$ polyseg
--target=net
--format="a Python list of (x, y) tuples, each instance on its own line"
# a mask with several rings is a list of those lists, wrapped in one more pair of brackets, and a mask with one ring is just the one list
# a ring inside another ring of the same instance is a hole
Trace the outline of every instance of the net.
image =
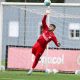
[[(37, 4), (35, 3), (2, 3), (3, 7), (3, 58), (5, 58), (4, 55), (6, 54), (5, 49), (6, 51), (6, 47), (7, 45), (18, 46), (23, 46), (23, 47), (27, 46), (28, 48), (33, 46), (33, 45), (37, 39), (40, 34), (40, 28), (42, 17), (44, 14), (47, 7), (42, 3)], [(61, 3), (55, 4), (56, 3), (52, 4), (51, 5), (50, 10), (51, 14), (50, 12), (49, 22), (55, 24), (56, 26), (57, 27), (55, 32), (54, 32), (57, 37), (59, 42), (61, 43), (61, 47), (59, 48), (63, 49), (78, 50), (80, 49), (80, 40), (79, 42), (80, 38), (80, 4), (68, 4), (70, 3), (66, 4), (68, 3), (63, 4), (65, 3), (59, 4)], [(55, 43), (54, 45), (51, 41), (51, 43), (49, 43), (49, 48), (56, 48)], [(47, 21), (48, 23), (48, 20)]]
[(5, 70), (5, 68), (2, 63), (2, 9), (1, 0), (0, 3), (0, 70)]
[[(79, 4), (69, 5), (69, 4), (67, 5), (67, 4), (65, 4), (63, 5), (63, 4), (62, 5), (60, 4), (58, 5), (58, 4), (57, 5), (56, 4), (52, 4), (51, 7), (50, 11), (51, 11), (51, 14), (50, 14), (50, 23), (54, 23), (57, 26), (57, 29), (56, 30), (55, 33), (60, 42), (61, 42), (61, 48), (79, 48), (78, 44), (80, 44), (78, 40), (76, 40), (77, 39), (77, 37), (79, 38), (80, 37), (80, 35), (79, 36), (76, 36), (76, 34), (79, 34), (79, 33), (75, 33), (74, 36), (76, 37), (76, 39), (74, 39), (74, 37), (71, 37), (70, 30), (69, 29), (70, 28), (70, 24), (73, 24), (72, 28), (74, 26), (74, 24), (77, 25), (77, 27), (80, 25), (78, 24), (79, 22), (80, 15), (79, 14), (80, 14), (80, 11), (79, 11)], [(9, 10), (11, 15), (10, 16), (13, 20), (16, 21), (16, 20), (19, 21), (19, 24), (21, 26), (22, 29), (24, 27), (24, 30), (21, 31), (22, 33), (24, 33), (24, 35), (23, 36), (21, 36), (23, 38), (24, 37), (24, 41), (23, 42), (25, 43), (25, 41), (26, 41), (27, 44), (24, 44), (24, 45), (29, 46), (27, 45), (28, 44), (27, 41), (32, 44), (31, 42), (36, 42), (34, 41), (35, 40), (37, 39), (37, 37), (39, 35), (39, 32), (38, 32), (40, 28), (39, 28), (39, 25), (40, 25), (42, 17), (44, 14), (47, 7), (44, 6), (43, 4), (37, 5), (36, 3), (35, 5), (26, 5), (26, 4), (22, 5), (19, 4), (17, 5), (17, 4), (13, 5), (10, 4), (10, 5), (6, 5), (6, 6), (4, 6), (4, 10), (5, 12), (4, 13), (6, 12), (6, 13), (8, 13)], [(32, 37), (33, 35), (36, 37), (34, 39), (33, 41), (30, 40), (34, 38)], [(37, 33), (37, 35), (34, 35), (33, 33)], [(32, 36), (30, 36), (28, 34), (32, 34)], [(25, 40), (28, 37), (28, 39), (27, 40)], [(53, 45), (50, 46), (55, 47)], [(5, 17), (7, 14), (5, 14)], [(29, 44), (30, 46), (33, 46)], [(72, 38), (71, 40), (70, 37)], [(41, 7), (40, 5), (42, 5)], [(14, 14), (12, 15), (12, 13)], [(13, 19), (13, 17), (15, 18)], [(27, 34), (26, 36), (25, 34)], [(74, 39), (73, 41), (72, 39)], [(72, 46), (73, 44), (74, 46)], [(12, 17), (12, 16), (14, 16)], [(22, 17), (22, 16), (24, 16)], [(30, 26), (32, 26), (30, 27)], [(77, 28), (76, 29), (77, 30)], [(71, 29), (71, 30), (73, 30)], [(60, 33), (62, 33), (60, 34)], [(76, 44), (76, 46), (75, 45)], [(17, 16), (17, 17), (16, 17)], [(10, 20), (10, 19), (9, 19)], [(22, 20), (21, 20), (22, 19)], [(23, 23), (23, 24), (22, 24)], [(22, 24), (22, 25), (21, 25)], [(38, 27), (37, 27), (38, 26)], [(27, 30), (26, 30), (27, 29)], [(38, 30), (37, 29), (38, 29)], [(75, 43), (74, 42), (75, 42)]]
[[(0, 66), (1, 66), (1, 53), (2, 53), (0, 48)], [(0, 2), (0, 13), (1, 13), (1, 2)], [(0, 27), (1, 27), (1, 18), (0, 18)], [(0, 37), (1, 37), (1, 33), (0, 33)], [(1, 44), (1, 40), (0, 40), (0, 44)], [(1, 14), (0, 17), (1, 17)], [(1, 48), (1, 45), (0, 45)], [(1, 29), (0, 30), (1, 30)], [(1, 31), (0, 31), (1, 32)]]

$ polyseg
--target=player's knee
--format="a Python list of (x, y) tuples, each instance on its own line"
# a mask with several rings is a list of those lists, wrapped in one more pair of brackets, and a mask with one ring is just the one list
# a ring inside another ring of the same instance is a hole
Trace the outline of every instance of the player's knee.
[(42, 54), (38, 53), (37, 55), (36, 53), (36, 57), (40, 58)]
[(38, 54), (41, 56), (42, 54), (43, 53)]
[(35, 55), (36, 51), (33, 47), (32, 49), (32, 53)]

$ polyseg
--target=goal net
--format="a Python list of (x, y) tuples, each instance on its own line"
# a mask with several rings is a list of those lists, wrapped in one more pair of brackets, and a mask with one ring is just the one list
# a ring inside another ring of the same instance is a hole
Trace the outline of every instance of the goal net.
[[(6, 65), (8, 66), (6, 67), (11, 68), (18, 68), (14, 66), (11, 66), (15, 63), (11, 64), (12, 57), (11, 59), (11, 57), (15, 55), (16, 57), (15, 61), (17, 61), (17, 60), (16, 55), (21, 52), (23, 53), (26, 55), (24, 56), (22, 56), (22, 54), (19, 54), (20, 56), (18, 59), (22, 60), (21, 59), (21, 56), (25, 60), (22, 62), (26, 63), (27, 64), (25, 64), (21, 66), (21, 64), (17, 67), (19, 68), (21, 67), (26, 69), (26, 65), (28, 65), (26, 62), (26, 58), (27, 54), (30, 53), (32, 53), (28, 49), (32, 48), (33, 45), (37, 39), (40, 34), (41, 27), (40, 29), (40, 27), (43, 14), (44, 15), (47, 8), (43, 3), (2, 3), (3, 9), (3, 42), (3, 52), (2, 56), (4, 60), (5, 58), (5, 54), (7, 54), (7, 63), (10, 63)], [(79, 53), (80, 47), (80, 4), (62, 3), (57, 3), (59, 4), (53, 3), (52, 3), (50, 7), (50, 11), (49, 22), (55, 24), (56, 26), (55, 34), (58, 40), (61, 44), (60, 48), (59, 50), (58, 50), (53, 42), (49, 43), (49, 47), (48, 56), (50, 57), (46, 58), (52, 61), (53, 64), (57, 64), (53, 66), (55, 67), (50, 67), (52, 68), (56, 67), (58, 68), (61, 63), (62, 65), (63, 65), (65, 61), (63, 61), (64, 57), (65, 54), (65, 57), (68, 53), (67, 50), (68, 50), (70, 54), (70, 51), (73, 51), (69, 57), (71, 58), (71, 55), (75, 53), (78, 55), (80, 55)], [(56, 53), (54, 56), (58, 53), (61, 54), (62, 53), (64, 53), (60, 58), (59, 55), (50, 59), (51, 57), (49, 54), (49, 52), (52, 56), (52, 52), (54, 55), (55, 51)], [(9, 55), (6, 53), (6, 46), (8, 46), (7, 49), (8, 47), (7, 53), (8, 51)], [(47, 62), (45, 58), (41, 58), (44, 59), (43, 63), (46, 62)], [(78, 68), (79, 70), (80, 64), (79, 59), (78, 61), (79, 65)], [(50, 61), (49, 60), (50, 65), (52, 65)], [(66, 71), (68, 68), (65, 67)], [(71, 71), (71, 68), (68, 70)], [(27, 48), (25, 51), (25, 47)], [(60, 53), (59, 53), (59, 51), (60, 49)], [(62, 51), (65, 50), (65, 52)], [(28, 70), (29, 68), (29, 67), (27, 68)], [(43, 70), (45, 68), (44, 66)], [(17, 62), (16, 65), (18, 64)], [(52, 50), (56, 50), (54, 51)], [(72, 65), (74, 65), (73, 63)], [(39, 68), (38, 66), (37, 68)], [(77, 51), (79, 52), (76, 52)], [(60, 61), (61, 59), (61, 62)], [(73, 68), (72, 69), (73, 71)]]

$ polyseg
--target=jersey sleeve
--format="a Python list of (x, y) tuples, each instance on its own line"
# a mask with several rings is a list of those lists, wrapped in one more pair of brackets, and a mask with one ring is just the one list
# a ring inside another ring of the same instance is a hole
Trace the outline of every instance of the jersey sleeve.
[(44, 15), (42, 21), (43, 30), (44, 29), (48, 29), (48, 27), (46, 21), (47, 15)]
[(54, 42), (57, 47), (59, 47), (58, 43), (59, 43), (55, 35), (53, 36), (52, 37), (52, 41)]

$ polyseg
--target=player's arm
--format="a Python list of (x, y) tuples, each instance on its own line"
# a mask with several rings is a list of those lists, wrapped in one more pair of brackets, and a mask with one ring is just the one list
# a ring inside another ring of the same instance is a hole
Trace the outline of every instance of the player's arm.
[(46, 10), (46, 12), (44, 16), (43, 15), (42, 24), (43, 28), (46, 28), (47, 26), (46, 20), (49, 13), (50, 13), (49, 10)]
[(56, 46), (59, 47), (60, 47), (60, 44), (57, 39), (56, 36), (53, 36), (52, 39)]
[(43, 17), (42, 22), (43, 27), (45, 27), (47, 25), (46, 22), (47, 15), (46, 13)]

